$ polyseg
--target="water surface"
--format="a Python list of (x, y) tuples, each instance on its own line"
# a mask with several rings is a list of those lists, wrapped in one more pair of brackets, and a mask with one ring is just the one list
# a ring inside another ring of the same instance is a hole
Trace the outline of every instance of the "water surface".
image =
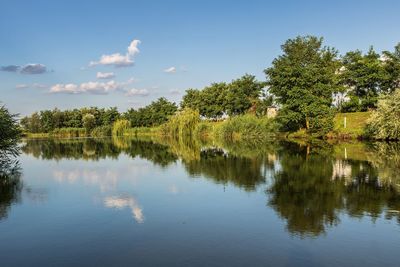
[(195, 140), (77, 139), (65, 140), (26, 140), (22, 143), (19, 170), (6, 174), (0, 187), (0, 266), (385, 266), (399, 266), (398, 253), (400, 249), (400, 143), (377, 143), (373, 144), (355, 143), (331, 144), (323, 142), (299, 144), (279, 141), (245, 143), (207, 142)]

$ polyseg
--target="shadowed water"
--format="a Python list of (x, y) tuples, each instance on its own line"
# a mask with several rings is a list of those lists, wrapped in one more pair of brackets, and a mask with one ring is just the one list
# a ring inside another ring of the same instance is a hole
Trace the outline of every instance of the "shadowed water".
[(331, 144), (326, 142), (294, 143), (279, 141), (238, 143), (195, 140), (110, 138), (106, 139), (24, 140), (21, 146), (18, 168), (4, 166), (1, 176), (0, 199), (0, 266), (330, 266), (398, 266), (398, 252), (400, 248), (400, 143), (345, 143)]

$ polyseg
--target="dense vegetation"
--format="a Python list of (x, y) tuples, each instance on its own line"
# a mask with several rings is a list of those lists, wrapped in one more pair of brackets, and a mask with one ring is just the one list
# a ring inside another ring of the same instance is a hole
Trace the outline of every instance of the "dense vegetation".
[[(386, 117), (383, 106), (395, 93), (396, 89), (400, 87), (400, 43), (395, 47), (393, 52), (385, 51), (379, 54), (371, 47), (366, 54), (359, 50), (346, 52), (342, 57), (335, 48), (324, 46), (322, 38), (311, 36), (301, 36), (287, 40), (282, 46), (282, 54), (275, 58), (270, 67), (264, 70), (266, 77), (266, 81), (258, 81), (255, 76), (247, 74), (230, 82), (217, 82), (200, 89), (188, 89), (183, 97), (179, 106), (164, 98), (160, 98), (146, 106), (138, 109), (130, 109), (120, 114), (116, 108), (105, 109), (93, 108), (86, 108), (62, 111), (56, 109), (37, 112), (20, 120), (25, 132), (34, 133), (50, 133), (57, 136), (81, 136), (86, 135), (99, 136), (112, 135), (114, 123), (120, 119), (126, 120), (134, 130), (123, 130), (130, 133), (161, 134), (172, 135), (213, 134), (231, 138), (235, 136), (248, 137), (265, 137), (277, 131), (292, 132), (292, 136), (312, 136), (316, 137), (335, 136), (338, 130), (349, 131), (345, 128), (335, 127), (334, 120), (336, 112), (356, 112), (373, 110), (380, 106), (369, 123), (369, 136), (373, 138), (386, 139), (400, 138), (395, 132), (382, 134), (381, 126), (388, 130), (399, 119), (394, 115)], [(277, 117), (273, 120), (264, 118), (271, 106), (278, 107)], [(398, 105), (392, 105), (391, 113), (396, 114), (400, 113)], [(364, 129), (357, 129), (356, 138), (364, 134)], [(383, 126), (386, 119), (389, 119), (388, 125)], [(124, 133), (120, 131), (113, 131), (119, 135)], [(208, 124), (211, 120), (215, 125)], [(214, 122), (224, 120), (224, 123)], [(365, 125), (363, 120), (359, 125)]]
[(21, 186), (20, 179), (21, 174), (19, 165), (16, 157), (19, 153), (19, 149), (17, 145), (20, 135), (20, 131), (19, 126), (16, 120), (16, 115), (11, 114), (3, 105), (0, 108), (0, 219), (7, 216), (7, 212), (12, 203), (18, 200), (18, 198)]
[(378, 102), (378, 106), (377, 110), (373, 112), (368, 122), (367, 127), (367, 134), (368, 134), (375, 139), (400, 140), (400, 89), (398, 89), (390, 95), (386, 95), (382, 96)]
[(20, 129), (16, 119), (16, 115), (12, 114), (2, 105), (0, 108), (0, 156), (8, 154), (15, 154), (17, 150), (17, 143), (19, 139), (20, 135)]

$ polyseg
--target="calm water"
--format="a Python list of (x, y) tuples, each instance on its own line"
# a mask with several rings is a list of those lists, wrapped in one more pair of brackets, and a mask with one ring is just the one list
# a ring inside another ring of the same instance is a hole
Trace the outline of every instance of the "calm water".
[(0, 186), (0, 266), (400, 266), (399, 254), (400, 248), (400, 143), (380, 143), (372, 144), (352, 143), (335, 145), (326, 143), (300, 144), (283, 142), (255, 143), (211, 143), (197, 141), (110, 139), (83, 139), (77, 140), (27, 140), (22, 143), (19, 169), (8, 175)]

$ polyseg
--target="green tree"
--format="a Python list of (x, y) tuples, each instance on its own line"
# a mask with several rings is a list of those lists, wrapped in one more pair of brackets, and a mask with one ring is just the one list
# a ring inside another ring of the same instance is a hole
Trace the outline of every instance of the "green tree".
[(43, 130), (43, 131), (47, 133), (52, 131), (55, 127), (54, 126), (53, 112), (50, 110), (42, 110), (44, 111), (40, 111), (40, 117), (41, 127)]
[(16, 115), (11, 114), (4, 106), (0, 106), (0, 154), (11, 152), (15, 152), (16, 150), (17, 143), (20, 137), (20, 129), (16, 119)]
[(260, 102), (260, 97), (262, 93), (262, 89), (266, 86), (264, 82), (260, 82), (256, 80), (255, 76), (247, 74), (240, 78), (232, 81), (228, 86), (228, 91), (226, 95), (225, 103), (225, 107), (226, 111), (229, 115), (238, 115), (243, 114), (251, 108), (255, 104)]
[(276, 96), (276, 100), (281, 106), (278, 118), (284, 130), (296, 131), (301, 128), (305, 128), (313, 134), (322, 135), (333, 128), (333, 113), (330, 107), (332, 102), (332, 93), (339, 90), (336, 72), (339, 67), (339, 62), (337, 59), (337, 51), (332, 48), (322, 46), (323, 39), (312, 36), (306, 36), (287, 40), (282, 46), (283, 54), (274, 60), (271, 67), (265, 70), (270, 93)]
[(89, 113), (87, 113), (82, 117), (82, 121), (83, 127), (87, 130), (85, 131), (90, 132), (96, 125), (96, 120), (94, 115)]
[(382, 91), (386, 93), (390, 93), (397, 89), (398, 88), (400, 88), (400, 43), (398, 43), (395, 47), (395, 48), (394, 52), (384, 51), (383, 54), (383, 62), (382, 62), (386, 77), (385, 81), (382, 84)]
[(202, 100), (201, 95), (201, 91), (194, 89), (188, 89), (182, 99), (182, 101), (180, 105), (182, 109), (187, 108), (189, 108), (195, 110), (200, 110), (200, 108)]
[(396, 89), (392, 94), (385, 95), (380, 98), (378, 102), (378, 106), (377, 110), (373, 112), (368, 122), (366, 130), (368, 135), (373, 138), (378, 139), (400, 140), (400, 89)]
[(383, 67), (379, 54), (375, 52), (372, 46), (364, 56), (360, 50), (348, 52), (342, 59), (342, 66), (340, 73), (340, 78), (343, 85), (348, 89), (348, 93), (351, 100), (343, 105), (344, 111), (365, 111), (370, 108), (375, 108), (379, 93), (382, 91), (383, 86), (388, 78)]

